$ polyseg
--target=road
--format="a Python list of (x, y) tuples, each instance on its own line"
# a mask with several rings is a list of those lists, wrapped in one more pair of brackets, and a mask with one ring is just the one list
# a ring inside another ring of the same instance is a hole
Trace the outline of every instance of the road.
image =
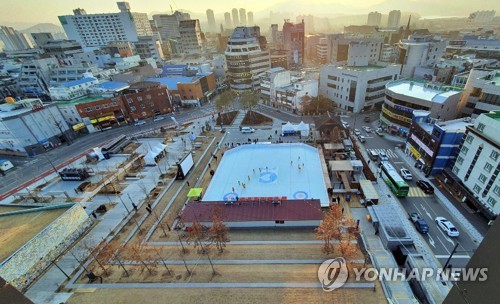
[(6, 176), (0, 177), (0, 200), (4, 199), (14, 191), (22, 189), (27, 183), (35, 181), (52, 172), (55, 168), (59, 169), (76, 159), (88, 153), (89, 149), (99, 146), (103, 143), (123, 134), (128, 135), (153, 129), (172, 124), (171, 116), (174, 116), (178, 122), (183, 122), (202, 115), (208, 115), (214, 111), (213, 105), (206, 105), (200, 108), (196, 108), (182, 111), (178, 113), (166, 115), (164, 120), (153, 122), (152, 119), (148, 119), (146, 124), (141, 126), (135, 126), (131, 124), (114, 128), (101, 132), (94, 133), (77, 139), (70, 145), (64, 145), (45, 153), (30, 158), (20, 157), (6, 157), (2, 156), (2, 159), (10, 159), (15, 165), (15, 169), (7, 172)]
[[(457, 241), (459, 245), (450, 263), (455, 267), (464, 267), (477, 246), (466, 230), (454, 217), (445, 206), (440, 203), (434, 195), (426, 195), (416, 184), (416, 179), (411, 181), (407, 181), (410, 186), (410, 192), (408, 197), (398, 199), (406, 212), (418, 212), (422, 218), (426, 221), (429, 226), (429, 233), (423, 236), (436, 257), (444, 266)], [(366, 115), (343, 116), (342, 120), (347, 121), (352, 129), (357, 127), (366, 138), (366, 142), (362, 145), (369, 150), (373, 149), (378, 152), (385, 152), (388, 156), (389, 160), (398, 171), (402, 168), (408, 169), (414, 177), (416, 174), (413, 164), (408, 164), (395, 153), (395, 147), (403, 142), (403, 139), (399, 140), (392, 137), (390, 141), (386, 136), (380, 137), (373, 132), (367, 133), (361, 126), (369, 126), (375, 129), (378, 125), (378, 112), (374, 112)], [(456, 226), (460, 233), (459, 238), (450, 238), (435, 224), (434, 219), (438, 216), (444, 217), (449, 220)], [(371, 123), (364, 123), (364, 117), (369, 115)]]

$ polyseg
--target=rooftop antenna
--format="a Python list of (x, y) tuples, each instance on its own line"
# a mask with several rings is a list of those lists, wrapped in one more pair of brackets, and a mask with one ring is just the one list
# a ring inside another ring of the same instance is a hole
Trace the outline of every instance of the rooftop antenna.
[(174, 12), (172, 7), (169, 3), (169, 5), (171, 9), (171, 13), (173, 14)]

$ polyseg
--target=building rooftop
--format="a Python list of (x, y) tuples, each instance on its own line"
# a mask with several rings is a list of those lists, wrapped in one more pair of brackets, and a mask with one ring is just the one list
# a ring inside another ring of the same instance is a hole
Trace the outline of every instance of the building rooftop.
[(500, 122), (500, 111), (492, 111), (488, 113), (483, 114), (485, 115), (499, 122)]
[(443, 103), (449, 98), (453, 96), (461, 93), (461, 91), (455, 90), (459, 88), (454, 88), (450, 86), (433, 85), (432, 83), (425, 83), (417, 81), (411, 80), (398, 80), (386, 84), (386, 89), (396, 94), (404, 95), (410, 97), (436, 103)]
[(368, 72), (377, 70), (389, 67), (392, 67), (396, 65), (389, 65), (385, 66), (381, 65), (369, 65), (367, 66), (337, 66), (338, 69), (350, 71), (355, 71)]
[(180, 83), (189, 83), (193, 82), (196, 78), (190, 77), (163, 77), (159, 78), (148, 78), (144, 79), (144, 81), (151, 82), (158, 82), (162, 84), (160, 85), (167, 86), (169, 90), (176, 90), (178, 89), (177, 84)]
[(85, 97), (67, 101), (53, 101), (59, 105), (75, 105), (87, 103), (100, 100), (107, 99), (101, 96), (87, 96)]
[(96, 78), (92, 77), (86, 77), (84, 78), (72, 81), (65, 82), (60, 84), (61, 87), (71, 87), (94, 81), (97, 80)]
[(103, 89), (107, 91), (120, 91), (124, 89), (128, 88), (128, 84), (124, 82), (110, 81), (106, 81), (108, 82), (102, 82), (95, 86), (102, 89)]

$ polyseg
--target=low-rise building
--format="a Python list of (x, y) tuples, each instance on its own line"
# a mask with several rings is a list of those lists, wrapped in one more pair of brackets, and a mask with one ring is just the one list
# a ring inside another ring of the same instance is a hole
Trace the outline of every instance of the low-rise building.
[(472, 117), (474, 118), (483, 113), (487, 113), (498, 109), (500, 105), (500, 70), (482, 69), (471, 69), (468, 79), (466, 83), (460, 104), (460, 109), (462, 117)]
[(50, 74), (50, 80), (51, 84), (63, 83), (65, 82), (76, 81), (82, 78), (89, 77), (97, 76), (99, 73), (99, 67), (95, 64), (81, 63), (83, 64), (70, 65), (58, 66), (51, 69)]
[(427, 116), (417, 120), (412, 123), (406, 145), (405, 153), (410, 154), (416, 161), (415, 166), (420, 168), (428, 175), (433, 175), (442, 173), (445, 168), (452, 165), (458, 153), (467, 126), (472, 124), (470, 119), (458, 119), (440, 122), (429, 123)]
[(434, 119), (443, 121), (455, 119), (458, 114), (458, 108), (462, 92), (457, 90), (453, 87), (430, 83), (420, 82), (413, 80), (400, 80), (387, 83), (385, 87), (385, 96), (380, 117), (380, 121), (383, 126), (389, 129), (390, 133), (396, 133), (403, 136), (408, 135), (411, 124), (413, 120), (421, 115), (415, 115), (416, 110), (430, 112), (429, 116)]
[(81, 79), (67, 82), (61, 83), (57, 86), (49, 88), (50, 94), (52, 100), (69, 100), (82, 97), (87, 95), (87, 89), (91, 86), (98, 84), (98, 80), (93, 77), (86, 77)]
[(385, 91), (385, 85), (389, 82), (399, 78), (400, 65), (389, 65), (380, 63), (377, 65), (355, 66), (326, 65), (321, 67), (319, 93), (334, 102), (341, 108), (356, 113), (369, 110), (375, 107), (380, 107), (384, 101)]
[(18, 80), (18, 85), (20, 89), (27, 97), (44, 98), (48, 98), (49, 94), (50, 80), (50, 76), (51, 70), (58, 67), (58, 63), (57, 59), (53, 58), (48, 58), (44, 59), (39, 59), (25, 62), (22, 66)]
[(499, 176), (500, 170), (500, 139), (497, 132), (500, 128), (500, 111), (496, 110), (489, 113), (479, 115), (475, 121), (473, 126), (468, 126), (465, 135), (465, 139), (462, 144), (451, 173), (446, 172), (454, 182), (458, 195), (462, 197), (462, 201), (472, 206), (488, 218), (493, 218), (500, 213), (500, 180)]
[(292, 83), (286, 86), (281, 86), (276, 88), (276, 107), (286, 110), (296, 112), (302, 111), (302, 103), (306, 97), (310, 98), (314, 98), (318, 96), (318, 80), (314, 79), (310, 79), (308, 80), (303, 80)]
[(276, 67), (268, 70), (260, 74), (259, 73), (260, 84), (260, 88), (261, 97), (264, 103), (267, 104), (277, 106), (275, 105), (276, 99), (276, 88), (281, 86), (285, 86), (291, 84), (291, 73), (282, 67)]

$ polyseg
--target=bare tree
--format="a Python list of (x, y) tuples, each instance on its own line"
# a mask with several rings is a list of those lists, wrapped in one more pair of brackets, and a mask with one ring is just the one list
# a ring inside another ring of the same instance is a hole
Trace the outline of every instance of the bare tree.
[(174, 275), (173, 274), (173, 273), (168, 267), (165, 261), (162, 256), (161, 251), (162, 250), (159, 250), (155, 247), (153, 247), (153, 249), (156, 253), (156, 254), (160, 260), (162, 264), (165, 268), (170, 276)]
[(146, 248), (140, 244), (135, 244), (127, 247), (129, 251), (132, 258), (132, 259), (136, 260), (140, 262), (140, 266), (142, 266), (140, 271), (141, 273), (145, 270), (147, 270), (150, 275), (154, 275), (155, 274), (155, 270), (157, 266), (153, 261), (152, 263), (152, 258), (150, 250)]
[(203, 254), (205, 253), (204, 250), (205, 250), (202, 244), (203, 240), (205, 237), (204, 227), (197, 221), (193, 222), (192, 226), (191, 226), (189, 231), (188, 238), (189, 241), (193, 241), (194, 245), (194, 249), (195, 248), (199, 247), (198, 251)]
[(259, 99), (259, 95), (257, 93), (253, 92), (245, 92), (240, 95), (240, 104), (246, 109), (251, 112), (253, 107), (255, 107), (258, 103)]
[(101, 249), (103, 245), (103, 243), (98, 244), (96, 247), (92, 246), (88, 240), (86, 240), (82, 242), (82, 246), (87, 250), (99, 267), (103, 272), (104, 275), (109, 275), (110, 273), (108, 269), (102, 261), (104, 260), (103, 256), (98, 258), (98, 253), (100, 248)]
[(213, 210), (212, 226), (208, 230), (209, 235), (208, 238), (209, 241), (215, 244), (220, 253), (222, 253), (226, 243), (230, 241), (227, 236), (228, 228), (222, 220), (222, 209), (219, 207), (214, 207)]
[(333, 245), (331, 244), (332, 240), (340, 240), (342, 233), (342, 227), (343, 217), (342, 212), (338, 204), (333, 204), (328, 212), (324, 218), (323, 221), (316, 230), (316, 238), (325, 242), (324, 243), (322, 250), (325, 254), (329, 254), (333, 252)]
[[(234, 98), (235, 98), (234, 94), (230, 91), (225, 91), (218, 96), (215, 101), (215, 105), (216, 109), (220, 112), (226, 112), (228, 111), (230, 106), (234, 103)], [(226, 118), (227, 120), (227, 115)]]

